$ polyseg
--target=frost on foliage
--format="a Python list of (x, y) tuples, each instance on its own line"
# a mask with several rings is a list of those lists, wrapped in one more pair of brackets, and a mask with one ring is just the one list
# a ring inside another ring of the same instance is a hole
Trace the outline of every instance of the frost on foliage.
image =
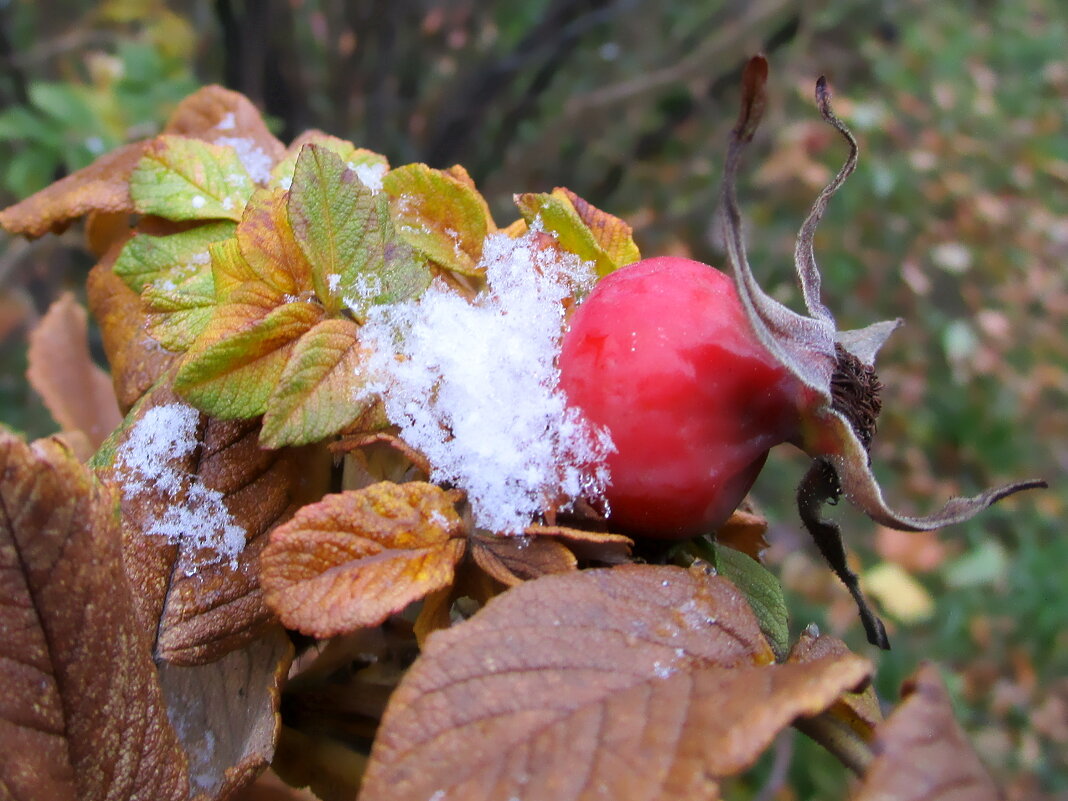
[(468, 492), (477, 526), (503, 533), (520, 533), (535, 515), (581, 496), (599, 497), (608, 479), (604, 460), (612, 446), (607, 431), (596, 431), (576, 409), (568, 408), (564, 394), (558, 388), (557, 358), (564, 321), (562, 300), (593, 284), (592, 266), (572, 255), (536, 246), (536, 229), (518, 240), (498, 233), (486, 238), (480, 266), (486, 269), (487, 290), (471, 302), (442, 283), (435, 284), (417, 301), (375, 307), (360, 337), (375, 352), (371, 366), (391, 420), (401, 427), (401, 437), (428, 456), (435, 481), (452, 483)]
[(381, 163), (361, 164), (355, 164), (349, 161), (347, 166), (355, 172), (361, 183), (375, 194), (382, 190), (383, 186), (383, 178), (387, 170), (386, 165)]
[[(230, 137), (217, 137), (212, 144), (231, 147), (236, 153), (239, 159), (254, 182), (258, 184), (265, 184), (269, 181), (273, 162), (270, 156), (250, 138)], [(222, 122), (216, 127), (221, 128)]]
[[(140, 502), (148, 492), (161, 496), (166, 504), (163, 512), (144, 532), (149, 535), (159, 536), (180, 547), (184, 555), (191, 558), (190, 575), (199, 567), (227, 560), (232, 568), (236, 567), (236, 557), (244, 547), (246, 534), (229, 513), (222, 494), (205, 486), (198, 477), (175, 468), (175, 464), (193, 452), (197, 446), (196, 430), (200, 413), (185, 404), (173, 403), (149, 409), (135, 425), (118, 451), (117, 464), (127, 472), (123, 492), (127, 501)], [(203, 549), (215, 552), (215, 557), (203, 558), (199, 552)]]

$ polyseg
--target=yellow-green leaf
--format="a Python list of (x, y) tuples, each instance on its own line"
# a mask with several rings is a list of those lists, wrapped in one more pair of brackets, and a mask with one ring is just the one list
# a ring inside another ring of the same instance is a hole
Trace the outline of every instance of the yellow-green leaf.
[(179, 281), (201, 271), (210, 273), (209, 244), (231, 237), (235, 229), (235, 224), (226, 220), (203, 225), (184, 231), (163, 236), (139, 234), (129, 240), (120, 253), (114, 265), (114, 270), (133, 291), (140, 293), (150, 284), (160, 279)]
[[(205, 334), (206, 345), (188, 353), (176, 376), (175, 389), (196, 407), (216, 417), (230, 419), (254, 417), (265, 413), (268, 400), (275, 389), (297, 340), (323, 318), (323, 310), (317, 303), (293, 302), (278, 307), (259, 318), (248, 318), (248, 306), (228, 305), (217, 308)], [(211, 328), (223, 334), (213, 336)]]
[(214, 283), (210, 267), (206, 267), (178, 279), (161, 279), (148, 286), (142, 294), (142, 303), (147, 315), (146, 323), (150, 334), (166, 349), (175, 352), (182, 352), (191, 347), (195, 340), (206, 327), (210, 320), (215, 307)]
[(142, 157), (130, 179), (130, 193), (137, 211), (174, 220), (219, 219), (240, 220), (245, 206), (254, 188), (254, 183), (234, 149), (180, 136), (162, 135), (147, 145)]
[(357, 325), (351, 321), (342, 319), (323, 320), (304, 335), (296, 344), (274, 392), (269, 399), (260, 439), (265, 447), (272, 448), (316, 442), (336, 433), (364, 413), (372, 398), (360, 403), (355, 400), (356, 393), (366, 379), (361, 375), (360, 364), (363, 354), (357, 340)]
[(455, 272), (467, 275), (479, 275), (478, 265), (486, 235), (495, 229), (486, 201), (476, 189), (465, 172), (435, 170), (424, 164), (409, 164), (393, 170), (382, 179), (383, 190), (390, 196), (390, 208), (400, 237), (431, 260)]
[(552, 193), (530, 193), (517, 195), (515, 201), (528, 225), (539, 219), (546, 230), (556, 235), (561, 247), (585, 260), (594, 262), (597, 275), (602, 276), (641, 258), (630, 236), (632, 229), (619, 219), (600, 211), (566, 189), (557, 187)]
[(346, 166), (355, 171), (365, 184), (374, 184), (389, 170), (389, 163), (385, 156), (363, 148), (359, 148), (350, 142), (317, 130), (309, 130), (299, 136), (288, 148), (284, 157), (272, 170), (268, 186), (288, 191), (291, 187), (297, 160), (301, 151), (305, 145), (313, 144), (324, 148), (336, 154)]
[(236, 233), (241, 254), (256, 277), (282, 296), (298, 296), (313, 290), (310, 265), (295, 238), (289, 221), (287, 193), (279, 189), (259, 189), (250, 199)]

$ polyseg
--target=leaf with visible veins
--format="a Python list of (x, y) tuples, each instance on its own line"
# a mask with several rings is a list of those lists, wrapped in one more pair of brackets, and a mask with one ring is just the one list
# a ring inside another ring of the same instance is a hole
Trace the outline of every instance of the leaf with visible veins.
[(93, 481), (91, 473), (57, 442), (41, 441), (30, 446), (8, 433), (0, 434), (0, 656), (0, 777), (5, 797), (24, 799), (112, 799), (116, 801), (186, 799), (186, 762), (168, 722), (150, 651), (150, 642), (137, 617), (129, 584), (123, 574), (119, 532), (110, 494)]
[(780, 730), (799, 715), (818, 713), (872, 674), (868, 661), (848, 653), (801, 665), (777, 665), (745, 599), (727, 580), (700, 570), (630, 565), (551, 576), (526, 582), (495, 598), (470, 620), (428, 637), (425, 649), (393, 695), (376, 738), (361, 797), (365, 801), (453, 800), (474, 801), (518, 797), (528, 801), (570, 801), (606, 798), (641, 801), (719, 797), (718, 781), (749, 767)]
[(363, 489), (331, 495), (300, 510), (291, 521), (275, 530), (261, 558), (261, 579), (268, 603), (287, 627), (318, 637), (327, 637), (378, 624), (414, 601), (453, 582), (454, 568), (466, 549), (466, 529), (447, 494), (435, 485), (419, 482), (400, 484), (382, 482)]

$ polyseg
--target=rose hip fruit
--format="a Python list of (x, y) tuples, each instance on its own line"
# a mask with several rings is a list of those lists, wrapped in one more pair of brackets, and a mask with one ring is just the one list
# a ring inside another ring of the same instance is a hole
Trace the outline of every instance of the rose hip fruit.
[(603, 279), (577, 310), (564, 337), (560, 359), (561, 385), (571, 405), (578, 407), (592, 423), (607, 428), (617, 450), (608, 457), (610, 484), (606, 494), (613, 527), (644, 535), (664, 538), (687, 537), (713, 530), (725, 521), (750, 489), (771, 447), (796, 436), (799, 424), (796, 399), (802, 388), (792, 374), (769, 353), (752, 331), (731, 278), (711, 267), (682, 257), (650, 258), (616, 271)]

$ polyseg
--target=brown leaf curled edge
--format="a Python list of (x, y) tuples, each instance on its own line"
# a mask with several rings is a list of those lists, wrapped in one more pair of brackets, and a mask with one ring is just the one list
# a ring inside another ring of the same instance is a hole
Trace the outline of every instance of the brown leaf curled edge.
[(146, 634), (138, 622), (122, 563), (118, 526), (113, 499), (71, 453), (52, 440), (29, 445), (9, 433), (0, 433), (0, 682), (0, 784), (7, 799), (107, 799), (116, 801), (185, 799), (187, 795), (186, 760), (169, 725)]
[(729, 581), (700, 569), (628, 565), (615, 568), (548, 576), (521, 584), (496, 598), (470, 620), (429, 636), (425, 649), (393, 695), (382, 722), (365, 779), (362, 801), (420, 799), (478, 801), (515, 797), (530, 801), (574, 801), (598, 798), (657, 800), (719, 797), (718, 780), (749, 767), (780, 730), (800, 715), (816, 715), (872, 674), (869, 661), (848, 653), (801, 664), (773, 664), (773, 655), (745, 598)]

